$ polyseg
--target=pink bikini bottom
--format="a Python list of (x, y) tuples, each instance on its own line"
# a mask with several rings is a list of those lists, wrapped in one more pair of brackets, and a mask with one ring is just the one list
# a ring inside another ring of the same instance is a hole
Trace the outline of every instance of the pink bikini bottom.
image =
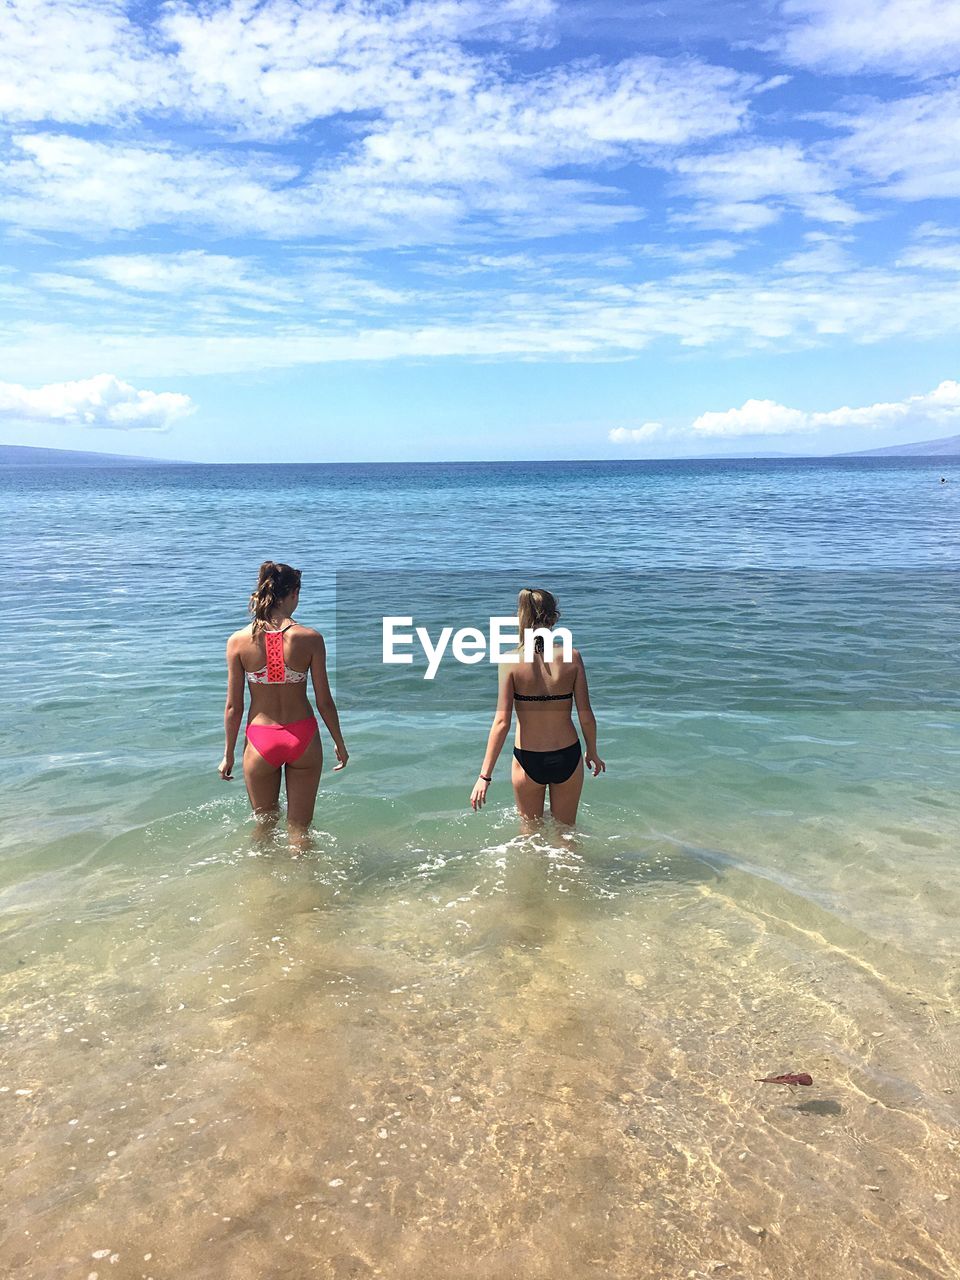
[(298, 721), (281, 725), (247, 724), (246, 738), (267, 762), (277, 768), (296, 761), (306, 750), (317, 731), (316, 719), (312, 715)]

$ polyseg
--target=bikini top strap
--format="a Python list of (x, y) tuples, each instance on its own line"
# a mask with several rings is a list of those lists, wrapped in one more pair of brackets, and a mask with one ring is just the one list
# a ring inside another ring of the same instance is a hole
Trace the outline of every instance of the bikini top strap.
[(264, 639), (266, 654), (266, 665), (267, 683), (284, 683), (286, 676), (283, 648), (283, 633), (286, 628), (280, 630), (264, 632)]

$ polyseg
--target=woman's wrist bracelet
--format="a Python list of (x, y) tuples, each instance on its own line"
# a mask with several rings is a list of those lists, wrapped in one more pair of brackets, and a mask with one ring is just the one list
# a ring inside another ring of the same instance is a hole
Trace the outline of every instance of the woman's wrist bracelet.
[(482, 771), (479, 775), (480, 778), (488, 783), (492, 783), (492, 776), (483, 775)]

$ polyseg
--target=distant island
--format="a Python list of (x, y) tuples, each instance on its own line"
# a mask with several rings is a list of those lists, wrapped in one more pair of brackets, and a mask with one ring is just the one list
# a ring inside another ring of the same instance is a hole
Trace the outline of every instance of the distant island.
[(836, 456), (855, 457), (888, 456), (960, 456), (960, 434), (948, 437), (906, 444), (896, 445), (844, 454)]
[(40, 465), (49, 464), (62, 465), (66, 464), (85, 465), (163, 465), (163, 460), (127, 455), (26, 446), (0, 444), (0, 465)]

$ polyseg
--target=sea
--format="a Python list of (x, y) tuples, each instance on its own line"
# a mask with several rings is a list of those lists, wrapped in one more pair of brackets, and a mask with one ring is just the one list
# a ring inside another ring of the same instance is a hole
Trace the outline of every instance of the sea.
[[(960, 1275), (960, 583), (960, 463), (954, 458), (876, 458), (397, 465), (49, 465), (0, 467), (0, 561), (3, 626), (0, 822), (0, 1274), (22, 1280), (361, 1280), (758, 1280), (942, 1280)], [(256, 839), (242, 780), (220, 781), (226, 637), (243, 623), (260, 562), (270, 557), (302, 569), (301, 621), (322, 631), (351, 762), (335, 775), (329, 738), (310, 849)], [(522, 831), (513, 806), (507, 743), (482, 813), (468, 806), (493, 714), (498, 677), (487, 653), (468, 665), (447, 652), (432, 680), (416, 638), (510, 617), (521, 586), (553, 589), (586, 668), (606, 774), (586, 779), (577, 827)], [(382, 618), (407, 618), (409, 664), (383, 663)], [(810, 1075), (806, 1086), (763, 1081), (790, 1072)]]

